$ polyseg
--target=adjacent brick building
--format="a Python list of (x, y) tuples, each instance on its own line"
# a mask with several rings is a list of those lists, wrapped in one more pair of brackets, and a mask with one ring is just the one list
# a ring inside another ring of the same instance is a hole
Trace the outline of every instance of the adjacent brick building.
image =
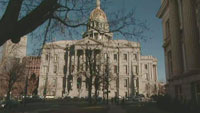
[(24, 61), (26, 62), (26, 74), (28, 77), (28, 95), (36, 95), (37, 93), (38, 83), (39, 81), (40, 71), (41, 57), (37, 56), (26, 56), (28, 57), (24, 57), (23, 60)]

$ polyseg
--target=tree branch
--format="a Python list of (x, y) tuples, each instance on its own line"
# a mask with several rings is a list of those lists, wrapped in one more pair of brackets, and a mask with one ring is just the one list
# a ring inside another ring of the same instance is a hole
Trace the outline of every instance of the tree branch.
[[(39, 6), (31, 12), (16, 23), (16, 25), (8, 26), (9, 29), (5, 30), (3, 30), (5, 25), (6, 26), (7, 26), (4, 22), (4, 25), (0, 25), (0, 30), (4, 32), (2, 32), (0, 34), (1, 39), (2, 37), (0, 44), (1, 45), (6, 41), (10, 39), (15, 43), (19, 42), (21, 37), (31, 32), (41, 25), (47, 20), (53, 16), (54, 11), (60, 7), (57, 3), (58, 0), (43, 0), (45, 1), (41, 2)], [(12, 1), (14, 0), (10, 0)]]

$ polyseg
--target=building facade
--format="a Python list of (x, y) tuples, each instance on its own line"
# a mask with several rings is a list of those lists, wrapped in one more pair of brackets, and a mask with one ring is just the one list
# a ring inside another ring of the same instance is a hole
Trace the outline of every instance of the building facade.
[[(38, 93), (41, 96), (56, 98), (68, 96), (71, 97), (88, 97), (88, 78), (94, 75), (92, 81), (95, 85), (98, 76), (99, 86), (93, 85), (92, 88), (92, 96), (95, 95), (95, 89), (97, 89), (98, 97), (105, 97), (107, 92), (106, 88), (107, 86), (109, 90), (109, 98), (114, 97), (129, 97), (134, 96), (138, 94), (143, 94), (148, 97), (158, 93), (158, 88), (157, 59), (152, 56), (141, 56), (141, 47), (139, 43), (125, 40), (113, 40), (113, 34), (109, 30), (109, 24), (105, 13), (100, 7), (100, 2), (101, 1), (97, 0), (97, 7), (91, 12), (87, 28), (87, 31), (83, 35), (83, 39), (79, 40), (58, 41), (45, 44), (42, 52), (41, 59), (41, 63)], [(106, 80), (110, 82), (106, 87), (105, 85)], [(107, 77), (107, 79), (103, 78)]]
[(40, 71), (41, 57), (37, 56), (27, 56), (23, 58), (23, 60), (25, 63), (26, 67), (25, 71), (27, 72), (25, 73), (28, 79), (27, 95), (37, 95), (38, 84), (39, 82)]
[[(19, 43), (15, 44), (10, 41), (12, 40), (8, 40), (2, 47), (1, 55), (2, 55), (0, 62), (0, 93), (0, 97), (5, 97), (7, 93), (8, 87), (8, 76), (6, 74), (11, 70), (8, 64), (11, 63), (12, 59), (14, 61), (19, 61), (21, 64), (23, 59), (26, 55), (27, 39), (27, 37), (25, 36), (23, 37), (22, 37)], [(22, 78), (19, 79), (22, 81), (16, 81), (16, 82), (13, 86), (11, 93), (10, 91), (12, 97), (16, 96), (20, 96), (24, 90), (24, 79)], [(5, 74), (5, 67), (7, 67), (7, 71)], [(23, 74), (22, 76), (24, 76)]]
[(14, 42), (13, 44), (11, 40), (9, 40), (3, 44), (2, 49), (2, 55), (1, 62), (2, 64), (4, 60), (5, 61), (7, 58), (11, 58), (13, 57), (18, 58), (22, 60), (22, 58), (26, 56), (27, 52), (27, 36), (25, 36), (21, 38), (20, 42), (16, 44)]
[(182, 100), (189, 100), (200, 101), (200, 37), (200, 0), (162, 0), (162, 4), (157, 14), (158, 18), (162, 19), (163, 28), (164, 44), (163, 44), (165, 55), (166, 76), (167, 82), (167, 92), (171, 97), (176, 98)]

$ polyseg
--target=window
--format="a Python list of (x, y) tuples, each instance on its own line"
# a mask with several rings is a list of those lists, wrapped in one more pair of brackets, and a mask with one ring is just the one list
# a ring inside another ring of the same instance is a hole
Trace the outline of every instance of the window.
[(145, 69), (147, 70), (148, 69), (148, 65), (146, 63), (145, 65)]
[(175, 94), (176, 98), (181, 100), (182, 98), (182, 89), (181, 85), (176, 85), (175, 88)]
[(54, 56), (54, 61), (57, 62), (58, 60), (58, 55), (56, 53)]
[(173, 70), (171, 69), (173, 69), (172, 60), (172, 54), (170, 50), (167, 54), (168, 64), (168, 66), (169, 74), (173, 74)]
[(125, 79), (124, 82), (124, 87), (128, 87), (128, 79)]
[(124, 70), (127, 75), (128, 71), (127, 65), (124, 65)]
[(118, 73), (118, 70), (117, 67), (118, 69), (117, 65), (114, 65), (114, 73)]
[(57, 73), (57, 65), (54, 65), (54, 73)]
[(98, 33), (94, 33), (95, 40), (96, 39), (98, 39)]
[(127, 61), (127, 54), (124, 54), (123, 57), (124, 60)]
[(117, 61), (117, 54), (114, 54), (114, 60)]
[(169, 19), (168, 19), (165, 24), (166, 33), (166, 37), (167, 39), (170, 35), (170, 28)]
[(137, 54), (133, 54), (133, 60), (137, 60)]
[(44, 71), (45, 75), (47, 72), (47, 68), (48, 67), (44, 66)]
[[(82, 65), (84, 64), (81, 63), (83, 58), (83, 56), (84, 55), (80, 54), (78, 56), (77, 69), (77, 71), (81, 71), (80, 70), (82, 71)], [(78, 53), (80, 52), (79, 50)]]
[(56, 87), (57, 81), (56, 77), (54, 80), (53, 78), (53, 87)]
[(45, 56), (45, 60), (49, 60), (49, 54), (46, 54)]
[(73, 64), (71, 67), (72, 74), (73, 73), (75, 68)]
[(136, 66), (133, 66), (134, 70), (133, 68), (134, 72), (132, 73), (137, 74), (138, 74), (138, 66), (134, 65)]

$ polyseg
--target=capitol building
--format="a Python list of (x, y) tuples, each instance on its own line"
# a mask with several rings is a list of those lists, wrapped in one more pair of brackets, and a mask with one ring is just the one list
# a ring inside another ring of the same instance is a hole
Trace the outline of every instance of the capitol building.
[[(92, 91), (91, 93), (93, 97), (95, 94), (95, 90), (96, 88), (98, 97), (105, 97), (108, 87), (109, 91), (109, 98), (116, 97), (131, 97), (139, 94), (143, 94), (147, 97), (158, 93), (158, 82), (157, 63), (157, 59), (152, 56), (141, 56), (141, 47), (140, 43), (131, 41), (123, 40), (113, 40), (113, 33), (110, 32), (109, 27), (109, 23), (106, 15), (100, 7), (100, 2), (101, 1), (97, 0), (97, 7), (91, 12), (88, 23), (86, 32), (83, 35), (81, 40), (66, 40), (60, 41), (50, 42), (44, 45), (41, 56), (40, 74), (39, 78), (38, 95), (41, 96), (45, 96), (50, 98), (73, 97), (83, 98), (88, 97), (89, 78), (92, 76)], [(96, 86), (95, 81), (97, 80), (97, 76), (99, 81), (98, 84), (98, 89)], [(109, 84), (105, 85), (109, 80)], [(102, 79), (106, 77), (108, 79)]]

